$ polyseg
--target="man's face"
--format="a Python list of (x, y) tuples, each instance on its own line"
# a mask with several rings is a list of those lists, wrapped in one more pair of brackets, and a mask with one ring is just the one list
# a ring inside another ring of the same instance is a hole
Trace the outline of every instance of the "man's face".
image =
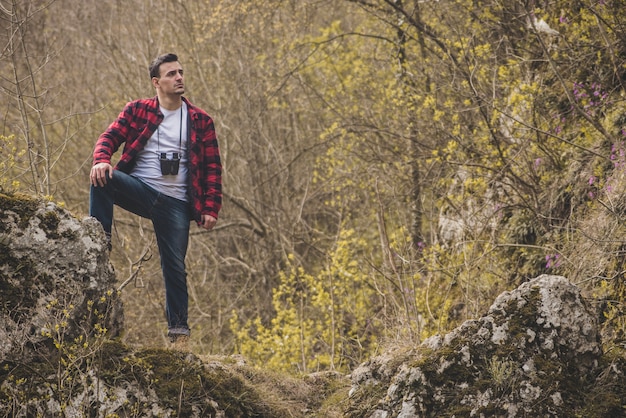
[(184, 94), (184, 85), (183, 70), (181, 64), (178, 62), (167, 62), (160, 65), (160, 78), (153, 78), (153, 83), (156, 88), (161, 90), (162, 93), (170, 95), (171, 94), (176, 94), (180, 95)]

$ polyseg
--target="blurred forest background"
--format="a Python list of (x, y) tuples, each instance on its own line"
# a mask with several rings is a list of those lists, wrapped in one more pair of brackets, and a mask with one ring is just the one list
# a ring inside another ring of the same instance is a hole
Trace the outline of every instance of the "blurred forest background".
[[(625, 141), (626, 9), (620, 0), (140, 0), (131, 3), (107, 0), (0, 0), (0, 188), (60, 201), (78, 217), (87, 216), (91, 154), (96, 139), (130, 99), (154, 96), (146, 67), (156, 55), (175, 51), (185, 70), (187, 97), (214, 117), (224, 164), (224, 203), (217, 229), (209, 233), (193, 226), (188, 262), (193, 351), (200, 353), (242, 353), (253, 363), (293, 373), (332, 369), (346, 371), (388, 346), (414, 344), (483, 314), (497, 295), (543, 273), (564, 275), (582, 288), (604, 325), (605, 344), (619, 348), (624, 337), (625, 267)], [(126, 325), (125, 342), (135, 346), (163, 345), (166, 340), (163, 288), (156, 246), (149, 222), (117, 210), (112, 255), (125, 306)]]

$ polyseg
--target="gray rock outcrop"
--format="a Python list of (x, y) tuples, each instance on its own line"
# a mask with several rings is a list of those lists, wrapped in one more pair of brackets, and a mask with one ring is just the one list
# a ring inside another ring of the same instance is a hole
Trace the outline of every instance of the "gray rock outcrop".
[[(499, 296), (484, 317), (466, 322), (449, 334), (428, 338), (417, 349), (398, 353), (387, 353), (362, 365), (352, 373), (351, 406), (349, 416), (374, 418), (443, 417), (571, 417), (584, 408), (586, 391), (594, 385), (598, 376), (613, 382), (623, 379), (623, 373), (614, 365), (605, 369), (601, 367), (602, 354), (596, 318), (581, 296), (579, 289), (563, 277), (543, 275)], [(609, 411), (611, 407), (603, 406), (595, 411)], [(600, 412), (597, 416), (614, 416)]]
[(69, 342), (76, 338), (87, 339), (95, 333), (105, 333), (112, 337), (121, 331), (123, 319), (121, 302), (115, 293), (115, 275), (104, 248), (104, 234), (98, 222), (92, 218), (81, 220), (75, 218), (66, 210), (51, 202), (35, 200), (29, 197), (0, 194), (0, 287), (2, 309), (0, 313), (0, 359), (10, 359), (16, 355), (23, 361), (46, 352), (48, 348), (60, 343), (59, 338)]

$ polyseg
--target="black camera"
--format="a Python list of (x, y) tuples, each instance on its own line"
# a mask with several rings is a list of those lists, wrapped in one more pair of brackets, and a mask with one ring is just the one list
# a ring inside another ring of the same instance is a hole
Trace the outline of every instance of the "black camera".
[(179, 170), (180, 156), (178, 152), (174, 152), (172, 158), (168, 160), (166, 153), (160, 153), (159, 161), (162, 175), (177, 175)]

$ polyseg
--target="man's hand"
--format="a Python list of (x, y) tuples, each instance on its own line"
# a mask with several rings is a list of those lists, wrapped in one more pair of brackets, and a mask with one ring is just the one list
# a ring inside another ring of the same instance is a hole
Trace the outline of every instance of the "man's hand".
[(202, 215), (201, 220), (201, 227), (205, 229), (210, 230), (216, 225), (217, 219), (212, 216), (208, 215)]
[(102, 187), (107, 183), (107, 179), (113, 176), (113, 172), (114, 170), (111, 164), (107, 163), (99, 163), (94, 165), (91, 169), (90, 176), (90, 183), (94, 186), (98, 186)]

